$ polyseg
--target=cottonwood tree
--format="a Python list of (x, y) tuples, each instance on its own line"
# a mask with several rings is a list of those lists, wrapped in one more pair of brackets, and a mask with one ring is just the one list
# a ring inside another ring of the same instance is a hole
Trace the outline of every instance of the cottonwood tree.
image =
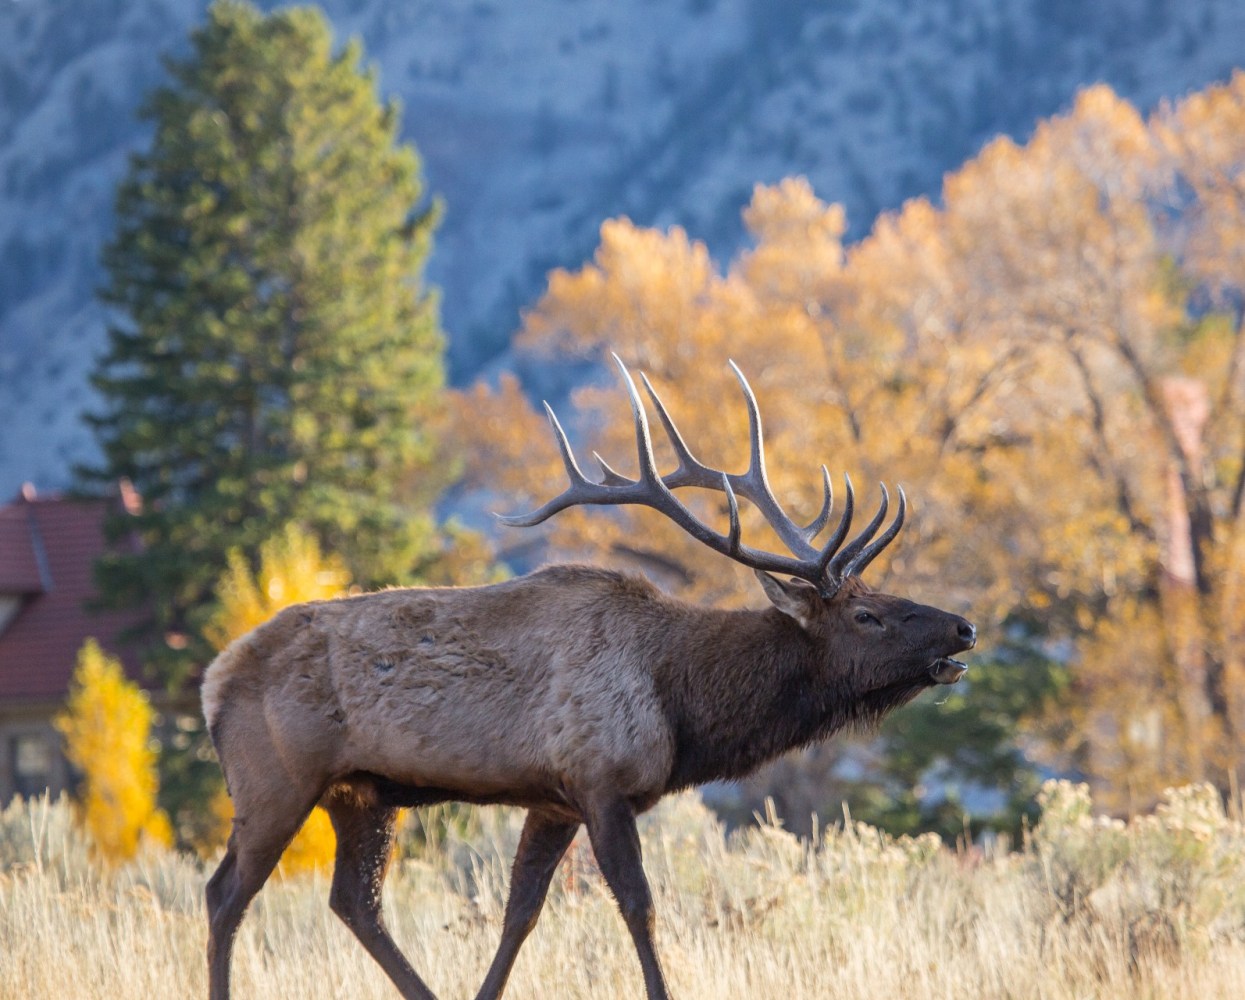
[(1168, 470), (1170, 531), (1164, 553), (1164, 606), (1178, 629), (1172, 641), (1178, 684), (1194, 691), (1183, 703), (1190, 740), (1188, 759), (1222, 786), (1245, 765), (1245, 284), (1245, 73), (1237, 70), (1227, 84), (1213, 86), (1159, 109), (1148, 123), (1171, 168), (1172, 198), (1157, 221), (1179, 267), (1188, 306), (1184, 322), (1172, 332), (1178, 348), (1178, 365), (1163, 384), (1171, 426), (1165, 437)]
[[(714, 267), (704, 246), (677, 229), (662, 234), (621, 220), (603, 225), (601, 245), (592, 261), (577, 271), (551, 274), (548, 292), (529, 316), (519, 342), (528, 349), (600, 357), (610, 347), (650, 374), (696, 454), (713, 466), (741, 471), (749, 459), (737, 442), (747, 438), (747, 408), (724, 359), (731, 357), (744, 369), (762, 404), (771, 478), (788, 511), (811, 518), (821, 502), (820, 460), (851, 473), (863, 494), (898, 451), (886, 433), (896, 415), (877, 403), (881, 426), (870, 426), (871, 416), (854, 403), (882, 390), (873, 367), (888, 355), (876, 339), (839, 337), (831, 313), (853, 294), (846, 280), (842, 209), (819, 202), (805, 182), (758, 188), (744, 217), (757, 242), (724, 273)], [(559, 553), (641, 567), (685, 595), (730, 606), (755, 600), (751, 576), (710, 557), (659, 521), (626, 509), (585, 518), (569, 510), (547, 529)], [(504, 381), (495, 393), (475, 386), (464, 399), (481, 456), (475, 459), (508, 494), (533, 493), (563, 476), (554, 450), (524, 444), (543, 441), (538, 423), (514, 381)], [(626, 474), (635, 465), (626, 401), (612, 388), (589, 386), (576, 392), (575, 410), (584, 416), (576, 431), (607, 459)], [(840, 782), (813, 801), (812, 782), (788, 781), (782, 788), (808, 787), (808, 795), (784, 798), (784, 813), (795, 828), (805, 823), (810, 809), (835, 812), (842, 794), (851, 794), (870, 818), (882, 818), (880, 810)], [(1001, 740), (999, 723), (960, 755), (979, 754), (981, 779), (1009, 785), (1024, 763), (1012, 749), (983, 746)], [(722, 495), (689, 493), (686, 499), (708, 518), (725, 524), (727, 514)], [(833, 769), (838, 748), (824, 748), (798, 766), (802, 775)], [(740, 505), (747, 538), (765, 538), (769, 527), (746, 505)], [(904, 483), (923, 510), (927, 483), (909, 474), (905, 463)], [(1016, 707), (994, 698), (984, 710), (996, 721)], [(660, 430), (653, 432), (666, 469), (674, 465)], [(919, 552), (907, 551), (904, 580), (915, 574)], [(918, 519), (910, 530), (935, 534)], [(966, 717), (976, 712), (980, 701), (967, 703)]]
[[(1146, 808), (1163, 785), (1209, 778), (1226, 791), (1242, 761), (1242, 681), (1233, 642), (1243, 615), (1236, 562), (1241, 474), (1241, 322), (1223, 283), (1242, 231), (1232, 225), (1230, 164), (1245, 164), (1245, 147), (1228, 122), (1241, 102), (1239, 76), (1235, 87), (1212, 88), (1147, 120), (1103, 86), (1083, 93), (1070, 113), (1040, 125), (1029, 144), (967, 166), (949, 188), (945, 218), (977, 300), (993, 303), (1032, 366), (993, 417), (1016, 443), (1009, 482), (1030, 524), (1028, 533), (1007, 535), (1016, 563), (1040, 569), (1013, 598), (1061, 618), (1078, 647), (1071, 712), (1078, 761), (1107, 785), (1102, 799), (1121, 809)], [(1040, 543), (1024, 553), (1025, 536)]]
[[(984, 683), (979, 734), (1029, 732), (1044, 735), (1053, 758), (1097, 777), (1104, 801), (1119, 809), (1147, 807), (1165, 784), (1210, 778), (1226, 789), (1242, 761), (1245, 703), (1242, 499), (1245, 485), (1245, 367), (1239, 263), (1245, 248), (1240, 171), (1245, 161), (1245, 74), (1162, 110), (1148, 121), (1104, 86), (1084, 91), (1069, 112), (1040, 124), (1027, 144), (998, 139), (947, 179), (940, 205), (921, 198), (879, 219), (866, 239), (845, 248), (841, 209), (821, 203), (802, 180), (758, 188), (744, 216), (754, 244), (722, 271), (682, 229), (658, 232), (620, 220), (605, 224), (595, 258), (577, 271), (556, 271), (518, 340), (525, 350), (601, 358), (608, 347), (679, 393), (673, 414), (693, 447), (715, 466), (740, 469), (747, 458), (727, 450), (744, 432), (746, 413), (721, 359), (732, 356), (745, 369), (763, 405), (774, 483), (788, 509), (811, 516), (819, 503), (818, 462), (851, 471), (859, 488), (898, 468), (918, 507), (904, 543), (882, 559), (914, 589), (961, 601), (991, 622), (1003, 655)], [(637, 560), (686, 593), (728, 603), (748, 600), (749, 582), (633, 512), (590, 521), (569, 514), (549, 531), (561, 551)], [(998, 781), (1010, 765), (1006, 754), (966, 755), (928, 736), (938, 729), (908, 712), (883, 770), (900, 786), (953, 760), (972, 780)], [(620, 395), (589, 386), (576, 395), (580, 436), (627, 472), (629, 424)], [(495, 394), (475, 389), (474, 412), (490, 411), (497, 454), (522, 455), (505, 430), (528, 435), (534, 417), (516, 386)], [(527, 476), (558, 477), (555, 454), (503, 463), (509, 490), (541, 493)], [(703, 514), (726, 521), (721, 497), (693, 497)], [(1060, 710), (1040, 712), (1062, 690)]]

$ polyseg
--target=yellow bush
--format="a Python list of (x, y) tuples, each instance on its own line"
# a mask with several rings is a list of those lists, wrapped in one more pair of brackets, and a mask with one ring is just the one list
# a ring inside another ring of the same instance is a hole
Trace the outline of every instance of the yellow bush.
[(132, 858), (145, 840), (166, 846), (172, 843), (172, 828), (167, 816), (156, 806), (158, 779), (156, 768), (157, 753), (150, 733), (155, 714), (144, 691), (125, 678), (120, 662), (106, 655), (94, 640), (88, 640), (80, 651), (65, 710), (54, 722), (65, 738), (67, 758), (84, 775), (77, 814), (99, 855), (112, 862)]
[[(217, 586), (218, 608), (205, 629), (206, 636), (219, 649), (262, 623), (286, 606), (307, 601), (329, 599), (345, 592), (351, 580), (343, 563), (334, 556), (324, 556), (315, 538), (292, 523), (280, 534), (261, 546), (259, 569), (253, 573), (241, 551), (230, 553), (229, 567)], [(335, 839), (328, 814), (316, 807), (283, 856), (277, 869), (283, 877), (330, 866), (335, 855)], [(220, 820), (222, 834), (228, 831), (227, 819), (233, 816), (228, 800), (212, 802), (211, 809)]]
[[(277, 873), (282, 879), (331, 868), (334, 859), (336, 847), (335, 835), (327, 812), (321, 808), (315, 807), (278, 862)], [(223, 788), (209, 802), (208, 809), (213, 819), (213, 829), (217, 836), (217, 846), (228, 834), (234, 813), (231, 801)]]
[(331, 867), (335, 856), (336, 840), (329, 816), (325, 810), (316, 806), (284, 853), (278, 865), (278, 874), (282, 877), (293, 876)]
[(284, 532), (261, 545), (259, 569), (253, 573), (243, 554), (237, 550), (230, 552), (228, 569), (222, 576), (216, 588), (218, 608), (203, 631), (217, 650), (266, 621), (282, 608), (305, 601), (329, 599), (345, 592), (350, 583), (349, 574), (339, 558), (323, 554), (316, 539), (291, 523)]

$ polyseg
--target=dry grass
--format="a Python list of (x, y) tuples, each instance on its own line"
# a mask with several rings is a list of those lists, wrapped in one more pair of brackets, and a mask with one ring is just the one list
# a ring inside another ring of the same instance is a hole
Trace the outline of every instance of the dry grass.
[[(728, 837), (691, 796), (666, 802), (644, 824), (646, 865), (659, 904), (659, 940), (675, 997), (791, 1000), (804, 997), (1031, 998), (1050, 1000), (1239, 997), (1245, 978), (1245, 830), (1224, 816), (1213, 796), (1195, 789), (1175, 794), (1157, 814), (1123, 825), (1091, 819), (1087, 797), (1069, 785), (1048, 788), (1045, 818), (1023, 853), (958, 855), (929, 839), (893, 841), (865, 827), (830, 831), (815, 850), (770, 825)], [(96, 999), (205, 996), (203, 866), (165, 852), (109, 873), (94, 867), (62, 804), (11, 805), (0, 821), (0, 997)], [(456, 842), (427, 860), (405, 861), (390, 879), (385, 905), (396, 938), (441, 998), (474, 996), (498, 937), (509, 853), (517, 839), (518, 816), (493, 810), (473, 843)], [(237, 997), (389, 998), (396, 992), (326, 907), (327, 878), (314, 876), (267, 886), (243, 924), (234, 959)], [(519, 958), (507, 997), (640, 997), (643, 989), (631, 945), (585, 849), (578, 846), (559, 876), (542, 920)]]

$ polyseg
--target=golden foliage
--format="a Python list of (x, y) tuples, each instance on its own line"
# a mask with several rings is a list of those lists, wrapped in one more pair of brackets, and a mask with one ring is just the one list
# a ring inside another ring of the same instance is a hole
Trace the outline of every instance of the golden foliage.
[[(649, 373), (698, 458), (734, 472), (746, 463), (746, 412), (724, 362), (732, 357), (747, 374), (760, 401), (776, 493), (796, 516), (811, 516), (819, 501), (818, 462), (850, 472), (869, 505), (875, 480), (902, 481), (914, 503), (912, 526), (870, 577), (882, 584), (887, 566), (904, 577), (906, 592), (975, 611), (987, 636), (1007, 622), (1022, 623), (1076, 650), (1077, 761), (1138, 808), (1168, 783), (1210, 778), (1226, 788), (1230, 772), (1245, 766), (1244, 560), (1239, 558), (1245, 471), (1245, 197), (1238, 179), (1245, 159), (1245, 73), (1145, 118), (1104, 85), (1083, 91), (1070, 112), (1042, 123), (1027, 144), (999, 138), (947, 179), (940, 208), (921, 198), (878, 220), (869, 236), (845, 250), (843, 209), (820, 202), (801, 178), (756, 188), (743, 219), (755, 243), (722, 271), (682, 229), (648, 230), (623, 219), (605, 223), (594, 259), (577, 271), (556, 271), (517, 340), (523, 350), (607, 361), (609, 349)], [(751, 580), (649, 512), (622, 509), (560, 515), (547, 533), (561, 555), (638, 563), (686, 595), (730, 604), (752, 600)], [(462, 396), (488, 427), (474, 434), (471, 460), (517, 508), (561, 490), (561, 465), (516, 382), (472, 390)], [(565, 420), (582, 457), (596, 449), (623, 474), (634, 468), (634, 442), (626, 400), (612, 382), (579, 389)], [(720, 495), (692, 495), (688, 502), (709, 521), (724, 525), (726, 506)], [(777, 544), (754, 512), (745, 510), (742, 530), (754, 545)]]
[[(204, 633), (219, 649), (263, 623), (284, 607), (310, 600), (327, 600), (345, 593), (351, 581), (342, 560), (323, 554), (315, 538), (292, 523), (280, 534), (261, 546), (259, 568), (252, 572), (241, 552), (230, 553), (228, 569), (217, 586), (218, 606)], [(327, 813), (317, 806), (283, 855), (277, 870), (284, 876), (330, 866), (335, 854), (335, 839)], [(228, 802), (216, 801), (211, 811), (221, 819), (217, 826), (224, 833), (233, 814)]]
[(157, 754), (150, 731), (156, 715), (144, 691), (125, 677), (120, 661), (107, 655), (94, 640), (88, 640), (80, 650), (65, 709), (54, 722), (65, 738), (66, 756), (83, 777), (76, 813), (100, 858), (112, 863), (132, 859), (145, 842), (168, 847), (172, 841), (172, 827), (166, 815), (156, 807), (158, 780), (156, 769)]
[(1221, 293), (1239, 285), (1245, 264), (1245, 186), (1241, 181), (1241, 147), (1245, 126), (1245, 71), (1237, 69), (1227, 84), (1196, 92), (1176, 104), (1160, 108), (1153, 124), (1157, 137), (1173, 159), (1173, 169), (1195, 194), (1195, 200), (1183, 217), (1191, 224), (1186, 248), (1187, 266), (1206, 279)]
[(324, 809), (317, 807), (310, 814), (300, 830), (283, 854), (277, 866), (278, 876), (285, 878), (325, 869), (332, 865), (336, 850), (335, 835), (328, 814)]
[(269, 619), (282, 608), (307, 601), (331, 599), (344, 593), (351, 582), (343, 561), (334, 556), (324, 556), (314, 536), (290, 523), (284, 532), (261, 545), (259, 569), (253, 573), (243, 553), (236, 550), (229, 553), (228, 566), (216, 588), (218, 607), (204, 630), (204, 634), (218, 650)]
[(234, 813), (232, 802), (222, 782), (209, 797), (205, 807), (199, 813), (193, 836), (187, 839), (190, 847), (205, 861), (211, 860), (226, 842), (230, 832)]

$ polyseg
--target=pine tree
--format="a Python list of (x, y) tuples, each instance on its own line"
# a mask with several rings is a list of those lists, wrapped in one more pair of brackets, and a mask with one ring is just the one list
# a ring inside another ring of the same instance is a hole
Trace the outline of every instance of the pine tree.
[(235, 547), (254, 562), (261, 543), (294, 520), (308, 527), (362, 585), (402, 582), (436, 544), (432, 521), (423, 513), (442, 484), (428, 419), (443, 386), (442, 342), (435, 301), (420, 279), (435, 222), (435, 208), (424, 208), (418, 155), (397, 142), (398, 107), (378, 102), (374, 74), (359, 67), (362, 50), (353, 41), (335, 54), (328, 25), (314, 8), (287, 9), (265, 17), (249, 4), (228, 0), (213, 5), (185, 60), (166, 63), (172, 81), (153, 92), (142, 114), (155, 125), (151, 148), (135, 157), (118, 193), (116, 234), (103, 253), (109, 281), (101, 293), (117, 317), (93, 380), (104, 402), (89, 418), (102, 450), (102, 462), (78, 471), (86, 487), (128, 478), (144, 498), (142, 513), (114, 521), (112, 535), (137, 537), (139, 544), (117, 548), (97, 569), (100, 590), (113, 605), (134, 606), (155, 599), (150, 633), (172, 640), (160, 648), (167, 678), (174, 683), (191, 659), (176, 650), (207, 652), (197, 632), (210, 592)]

